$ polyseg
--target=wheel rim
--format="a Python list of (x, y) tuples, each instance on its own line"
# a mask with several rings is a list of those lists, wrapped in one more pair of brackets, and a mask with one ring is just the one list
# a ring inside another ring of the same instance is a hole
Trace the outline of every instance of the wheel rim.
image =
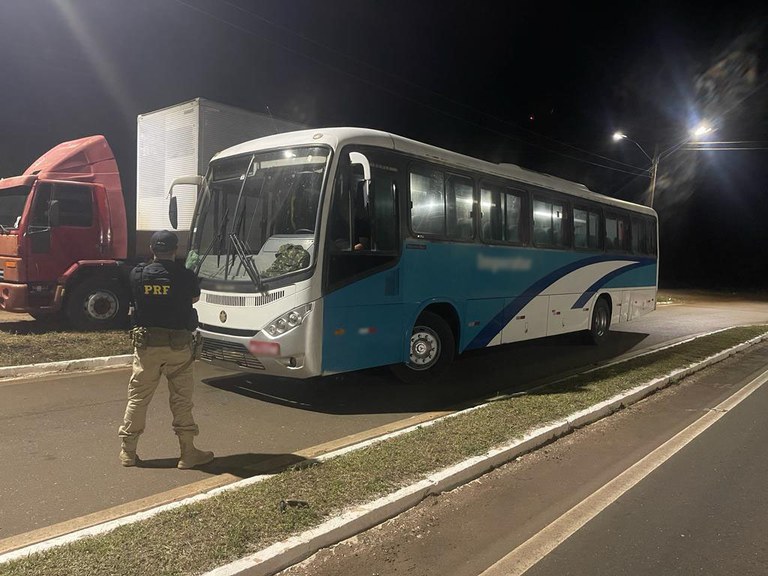
[(608, 322), (608, 314), (607, 310), (603, 307), (599, 307), (595, 312), (595, 332), (598, 337), (602, 337), (607, 332)]
[(88, 317), (94, 320), (102, 321), (112, 319), (119, 309), (119, 301), (117, 297), (114, 293), (107, 291), (98, 291), (89, 295), (84, 304), (84, 308)]
[(440, 341), (439, 337), (435, 331), (428, 327), (422, 326), (416, 326), (410, 340), (410, 348), (408, 365), (411, 369), (418, 370), (427, 370), (436, 363), (440, 355)]

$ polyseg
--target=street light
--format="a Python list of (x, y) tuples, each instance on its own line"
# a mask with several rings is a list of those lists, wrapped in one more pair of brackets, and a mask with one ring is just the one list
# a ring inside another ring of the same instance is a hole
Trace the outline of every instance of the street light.
[(658, 145), (655, 145), (653, 156), (649, 155), (639, 143), (628, 137), (625, 133), (618, 131), (613, 134), (613, 140), (616, 142), (623, 140), (627, 140), (635, 144), (640, 151), (651, 161), (651, 175), (650, 198), (649, 207), (653, 206), (658, 171), (658, 167), (660, 160), (676, 151), (691, 141), (697, 140), (714, 131), (714, 129), (708, 122), (700, 122), (690, 133), (690, 135), (660, 153), (658, 150)]
[(656, 144), (654, 151), (654, 157), (650, 156), (640, 144), (634, 140), (630, 138), (623, 132), (618, 131), (613, 134), (613, 140), (617, 142), (621, 140), (627, 140), (635, 144), (640, 151), (651, 161), (651, 177), (650, 200), (649, 206), (652, 207), (654, 199), (657, 175), (658, 164), (660, 159), (660, 154), (658, 154), (658, 147)]

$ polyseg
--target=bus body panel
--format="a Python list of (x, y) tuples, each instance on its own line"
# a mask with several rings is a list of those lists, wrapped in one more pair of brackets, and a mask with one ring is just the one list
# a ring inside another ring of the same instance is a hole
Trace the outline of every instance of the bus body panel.
[(383, 271), (336, 290), (324, 297), (323, 356), (322, 368), (324, 373), (347, 371), (399, 362), (402, 356), (404, 318), (410, 315), (408, 307), (403, 304), (399, 286), (399, 270), (395, 268)]

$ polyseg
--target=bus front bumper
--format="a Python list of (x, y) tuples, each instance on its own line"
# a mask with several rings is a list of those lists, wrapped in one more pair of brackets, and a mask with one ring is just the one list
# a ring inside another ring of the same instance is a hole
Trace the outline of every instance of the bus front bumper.
[(246, 337), (230, 335), (199, 328), (198, 331), (202, 339), (201, 344), (200, 359), (208, 363), (231, 370), (238, 370), (297, 379), (311, 378), (321, 374), (321, 343), (319, 314), (311, 314), (306, 321), (291, 331), (275, 339), (268, 338), (263, 332), (256, 332), (253, 337)]

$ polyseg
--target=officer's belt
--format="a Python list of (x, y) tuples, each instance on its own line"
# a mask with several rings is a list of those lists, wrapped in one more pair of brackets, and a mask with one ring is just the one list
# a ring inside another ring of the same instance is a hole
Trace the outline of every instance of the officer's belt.
[(184, 349), (189, 346), (192, 341), (192, 332), (182, 329), (170, 329), (158, 327), (136, 327), (131, 330), (131, 336), (134, 344), (137, 348), (154, 347), (169, 347), (176, 350)]

